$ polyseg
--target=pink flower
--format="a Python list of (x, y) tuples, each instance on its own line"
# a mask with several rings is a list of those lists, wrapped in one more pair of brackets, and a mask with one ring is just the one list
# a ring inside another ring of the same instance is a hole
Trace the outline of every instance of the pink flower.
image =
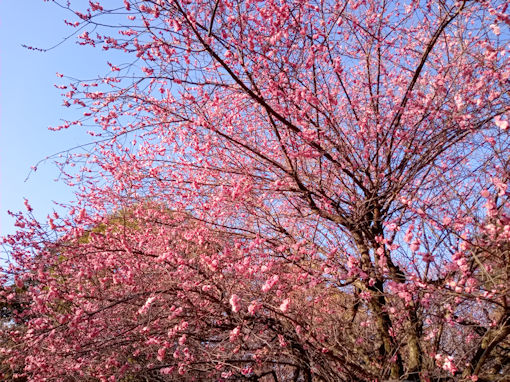
[(29, 203), (27, 199), (24, 199), (24, 203), (25, 207), (26, 208), (28, 212), (32, 212), (33, 210), (33, 209)]
[(160, 369), (160, 374), (167, 375), (171, 374), (173, 372), (174, 368), (175, 367), (168, 367)]
[(455, 103), (458, 110), (462, 109), (464, 105), (464, 102), (461, 95), (460, 94), (456, 94), (454, 98)]
[(410, 247), (411, 251), (416, 252), (420, 247), (420, 242), (419, 240), (415, 240), (411, 243)]
[(442, 368), (445, 370), (449, 371), (452, 375), (458, 370), (453, 362), (453, 357), (451, 356), (446, 356)]
[(159, 349), (157, 353), (158, 353), (157, 359), (161, 362), (164, 358), (166, 353), (166, 348), (163, 347)]
[(277, 275), (273, 275), (270, 279), (269, 278), (263, 286), (262, 289), (263, 292), (268, 292), (278, 281), (279, 280), (279, 276)]
[(155, 299), (157, 297), (151, 296), (153, 297), (149, 297), (144, 304), (138, 311), (138, 314), (143, 314), (147, 312), (150, 306)]
[(235, 294), (233, 294), (230, 299), (229, 301), (231, 305), (233, 313), (234, 312), (239, 312), (240, 308), (241, 310), (240, 302), (240, 298)]
[(502, 130), (507, 130), (509, 126), (509, 122), (506, 120), (501, 119), (501, 116), (497, 116), (494, 118), (494, 122), (498, 128), (499, 127)]
[(248, 307), (248, 312), (252, 315), (253, 315), (261, 308), (261, 304), (260, 303), (256, 301), (252, 301)]
[(231, 331), (229, 338), (230, 342), (234, 342), (239, 336), (241, 332), (241, 330), (239, 326), (235, 328)]
[(498, 196), (502, 196), (505, 195), (506, 191), (507, 191), (508, 185), (500, 180), (499, 178), (493, 178), (493, 182), (496, 187), (498, 190)]
[(499, 36), (501, 32), (499, 26), (496, 24), (491, 24), (490, 27), (495, 35), (498, 36)]
[(285, 313), (288, 311), (290, 303), (290, 299), (288, 298), (286, 299), (285, 299), (279, 307), (282, 312)]
[(92, 1), (89, 1), (89, 5), (90, 5), (92, 11), (103, 11), (103, 7), (97, 2), (93, 3)]

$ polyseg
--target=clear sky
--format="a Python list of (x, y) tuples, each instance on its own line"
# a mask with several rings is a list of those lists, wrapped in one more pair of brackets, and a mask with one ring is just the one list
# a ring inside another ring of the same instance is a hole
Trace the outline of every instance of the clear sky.
[(22, 48), (23, 44), (44, 48), (54, 45), (73, 31), (62, 22), (66, 18), (73, 18), (70, 14), (50, 2), (39, 0), (0, 0), (0, 220), (0, 236), (14, 231), (13, 220), (7, 214), (7, 210), (18, 211), (23, 209), (23, 197), (28, 198), (37, 217), (44, 218), (54, 207), (52, 201), (67, 201), (72, 199), (72, 193), (63, 183), (54, 181), (59, 175), (58, 169), (50, 162), (44, 163), (25, 181), (31, 166), (50, 155), (88, 141), (84, 132), (74, 129), (57, 132), (48, 131), (48, 126), (58, 125), (61, 119), (71, 119), (80, 112), (62, 107), (61, 91), (52, 86), (61, 80), (56, 77), (56, 72), (79, 78), (88, 78), (106, 71), (106, 58), (99, 49), (91, 49), (76, 45), (72, 39), (56, 48), (44, 53)]

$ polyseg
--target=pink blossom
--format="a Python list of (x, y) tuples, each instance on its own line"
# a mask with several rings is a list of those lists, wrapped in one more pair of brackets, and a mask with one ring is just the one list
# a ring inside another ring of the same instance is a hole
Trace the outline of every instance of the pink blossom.
[(234, 342), (239, 336), (241, 332), (241, 328), (239, 326), (235, 328), (231, 331), (229, 338), (230, 340), (230, 342)]
[(410, 247), (411, 251), (416, 252), (420, 248), (420, 244), (421, 244), (419, 240), (415, 240), (411, 243)]
[(248, 312), (252, 315), (253, 315), (261, 308), (261, 304), (260, 303), (256, 301), (252, 301), (248, 307)]
[(230, 299), (229, 301), (233, 312), (239, 312), (241, 308), (240, 303), (241, 300), (240, 299), (236, 294), (233, 294)]
[(157, 297), (151, 296), (153, 297), (149, 297), (144, 304), (138, 311), (138, 314), (143, 314), (147, 312), (153, 302), (156, 298)]
[(457, 370), (458, 370), (453, 361), (453, 357), (452, 356), (448, 356), (444, 358), (443, 369), (448, 371), (453, 375), (455, 374)]
[(290, 299), (288, 298), (284, 300), (283, 301), (279, 308), (284, 313), (286, 313), (288, 311), (290, 304)]
[(160, 374), (164, 375), (168, 375), (172, 373), (174, 371), (174, 367), (168, 367), (160, 369)]
[(164, 358), (166, 353), (166, 349), (167, 348), (163, 347), (159, 349), (157, 353), (158, 353), (157, 357), (158, 361), (162, 362)]
[(287, 343), (284, 336), (280, 334), (278, 334), (278, 340), (281, 347), (286, 347), (287, 345)]
[(273, 288), (273, 287), (279, 280), (279, 276), (277, 275), (273, 275), (272, 277), (268, 279), (262, 287), (262, 291), (264, 292), (268, 292), (269, 290)]
[(494, 117), (494, 122), (498, 128), (499, 126), (499, 128), (504, 131), (508, 129), (509, 127), (509, 122), (506, 120), (504, 120), (500, 117), (502, 116), (498, 116)]

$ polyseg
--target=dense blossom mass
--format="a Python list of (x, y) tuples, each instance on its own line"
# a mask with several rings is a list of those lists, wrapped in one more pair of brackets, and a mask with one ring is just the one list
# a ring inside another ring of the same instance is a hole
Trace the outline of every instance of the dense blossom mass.
[(76, 190), (76, 201), (68, 205), (66, 216), (52, 215), (44, 223), (33, 218), (27, 201), (27, 212), (14, 214), (19, 231), (2, 239), (12, 263), (2, 272), (0, 370), (4, 379), (36, 381), (376, 381), (391, 380), (432, 381), (503, 381), (510, 373), (510, 186), (510, 18), (507, 1), (397, 0), (109, 0), (99, 1), (53, 2), (69, 10), (68, 24), (80, 44), (101, 49), (108, 60), (108, 73), (84, 82), (58, 75), (66, 106), (82, 109), (83, 117), (52, 129), (85, 128), (95, 142), (70, 152), (58, 162), (67, 183)]

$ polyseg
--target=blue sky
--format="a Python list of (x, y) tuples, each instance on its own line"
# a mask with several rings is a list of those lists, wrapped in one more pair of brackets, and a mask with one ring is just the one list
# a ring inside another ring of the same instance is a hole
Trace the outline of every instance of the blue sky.
[(90, 49), (76, 45), (72, 39), (56, 48), (44, 53), (22, 48), (23, 44), (44, 48), (54, 45), (73, 31), (63, 23), (63, 19), (73, 16), (53, 4), (39, 0), (0, 0), (0, 236), (14, 232), (13, 220), (7, 215), (7, 210), (18, 211), (23, 209), (23, 197), (28, 198), (37, 217), (43, 218), (54, 208), (53, 201), (67, 201), (72, 199), (72, 193), (63, 183), (54, 181), (59, 175), (58, 169), (50, 162), (44, 163), (25, 181), (31, 166), (50, 155), (88, 141), (84, 132), (74, 129), (52, 133), (47, 127), (58, 125), (61, 119), (71, 119), (80, 112), (62, 107), (61, 91), (52, 86), (60, 80), (56, 77), (56, 72), (79, 78), (88, 78), (106, 71), (106, 56), (101, 53), (100, 49)]

